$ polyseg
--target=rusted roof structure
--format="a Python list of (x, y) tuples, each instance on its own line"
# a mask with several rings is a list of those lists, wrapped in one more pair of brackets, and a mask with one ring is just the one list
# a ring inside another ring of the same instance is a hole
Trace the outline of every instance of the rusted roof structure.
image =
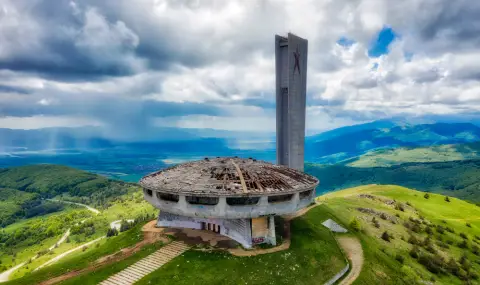
[(248, 159), (225, 157), (210, 159), (206, 158), (203, 160), (184, 163), (147, 175), (140, 180), (140, 185), (144, 188), (161, 192), (176, 194), (185, 194), (203, 196), (247, 196), (273, 194), (287, 194), (307, 190), (311, 190), (318, 185), (319, 181), (314, 177), (287, 167), (276, 165), (263, 161), (258, 161), (254, 159)]

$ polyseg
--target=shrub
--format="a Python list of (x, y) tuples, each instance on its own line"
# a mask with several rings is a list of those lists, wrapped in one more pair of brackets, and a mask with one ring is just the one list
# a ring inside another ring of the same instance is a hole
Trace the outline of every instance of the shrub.
[(462, 255), (459, 261), (459, 263), (464, 270), (468, 272), (470, 270), (471, 266), (471, 264), (466, 255), (464, 255), (466, 254)]
[(466, 226), (471, 228), (471, 224), (470, 223), (466, 223)]
[(445, 200), (446, 202), (450, 202), (450, 200), (448, 196), (445, 196)]
[(444, 230), (443, 226), (439, 225), (436, 227), (436, 231), (441, 234), (444, 234), (445, 228)]
[(349, 225), (352, 230), (357, 231), (357, 232), (361, 230), (361, 226), (359, 221), (358, 221), (356, 217), (354, 218), (353, 218)]
[(392, 236), (388, 234), (388, 232), (386, 231), (384, 232), (383, 233), (381, 237), (382, 239), (388, 242), (390, 242), (390, 241), (392, 238)]
[(428, 235), (432, 235), (433, 233), (433, 231), (431, 227), (429, 226), (428, 225), (425, 229), (425, 231)]
[(406, 205), (411, 206), (411, 204), (408, 200), (406, 203)]
[(420, 251), (419, 247), (415, 245), (414, 245), (410, 251), (409, 250), (409, 254), (411, 257), (416, 259), (419, 258), (421, 252)]
[(429, 199), (430, 197), (430, 196), (427, 192), (424, 196), (425, 199)]
[(403, 256), (397, 253), (395, 257), (395, 259), (399, 262), (403, 264), (405, 259), (404, 258)]
[(443, 248), (448, 249), (450, 248), (449, 245), (443, 242), (439, 241), (438, 243), (437, 241), (437, 245)]
[(426, 267), (429, 271), (435, 274), (443, 273), (443, 269), (446, 265), (444, 260), (442, 256), (436, 255), (430, 256), (432, 255), (421, 255), (419, 258), (419, 263)]
[(453, 228), (447, 226), (445, 229), (446, 231), (451, 233), (455, 233), (455, 230), (454, 232)]
[(433, 246), (433, 245), (430, 244), (426, 246), (425, 249), (429, 252), (434, 254), (438, 252), (437, 251)]
[(463, 242), (458, 243), (458, 247), (460, 248), (464, 248), (464, 249), (468, 248), (468, 245), (466, 240), (461, 241)]
[(107, 232), (106, 236), (108, 237), (117, 236), (118, 234), (118, 232), (116, 228), (109, 228), (107, 231)]
[(452, 245), (453, 244), (453, 240), (447, 240), (446, 242), (447, 244)]
[(395, 202), (395, 209), (398, 210), (402, 211), (403, 212), (405, 211), (404, 206), (402, 203), (397, 202), (396, 204)]
[(422, 228), (421, 226), (417, 224), (413, 224), (412, 228), (411, 229), (413, 232), (418, 233), (422, 232)]
[(468, 239), (467, 235), (465, 233), (461, 233), (458, 235), (464, 239)]
[(479, 254), (480, 256), (480, 250), (478, 246), (476, 245), (472, 245), (471, 249), (472, 253), (478, 256)]
[(412, 244), (413, 245), (419, 245), (420, 243), (418, 239), (413, 235), (410, 235), (409, 240), (408, 238), (408, 243)]
[(380, 216), (381, 219), (386, 220), (388, 219), (387, 215), (385, 213), (381, 213)]

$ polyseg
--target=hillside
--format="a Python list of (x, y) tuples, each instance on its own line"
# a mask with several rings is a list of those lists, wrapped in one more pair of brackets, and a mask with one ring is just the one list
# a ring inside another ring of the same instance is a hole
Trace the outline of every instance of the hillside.
[(334, 215), (336, 220), (349, 227), (352, 235), (361, 239), (365, 260), (361, 274), (354, 284), (479, 284), (480, 260), (480, 207), (451, 197), (447, 202), (445, 196), (432, 194), (425, 198), (425, 193), (397, 186), (385, 185), (368, 185), (327, 194), (317, 198), (323, 205), (327, 211)]
[(323, 163), (334, 163), (351, 158), (359, 156), (373, 150), (387, 148), (428, 146), (446, 144), (453, 144), (474, 142), (480, 140), (480, 128), (475, 125), (468, 123), (453, 123), (451, 124), (443, 123), (412, 125), (396, 125), (390, 126), (388, 122), (380, 121), (377, 123), (371, 123), (362, 125), (343, 128), (308, 138), (306, 141), (305, 151), (307, 160), (312, 162)]
[(102, 208), (108, 207), (109, 203), (117, 197), (131, 192), (136, 187), (132, 184), (108, 179), (102, 176), (60, 165), (30, 165), (26, 166), (0, 169), (0, 206), (2, 210), (0, 213), (0, 226), (3, 227), (16, 221), (21, 219), (34, 217), (60, 211), (64, 208), (63, 204), (52, 202), (44, 199), (56, 197), (83, 203)]
[[(14, 267), (14, 271), (5, 278), (13, 279), (28, 275), (34, 270), (52, 259), (77, 248), (85, 251), (89, 243), (101, 240), (112, 226), (112, 222), (127, 219), (139, 222), (145, 219), (152, 219), (157, 212), (154, 208), (143, 199), (143, 193), (137, 185), (123, 182), (110, 180), (101, 176), (59, 165), (34, 165), (30, 166), (0, 169), (0, 187), (9, 187), (0, 189), (0, 252), (0, 281), (4, 278), (1, 273)], [(76, 205), (67, 201), (84, 204)], [(86, 204), (91, 205), (89, 209)], [(137, 235), (134, 240), (138, 240)]]
[(317, 189), (317, 193), (325, 193), (325, 192), (368, 184), (392, 184), (399, 185), (423, 191), (428, 191), (452, 196), (477, 203), (480, 202), (480, 160), (467, 160), (463, 161), (440, 162), (430, 163), (408, 163), (387, 167), (352, 167), (341, 165), (325, 165), (311, 164), (307, 163), (304, 171), (320, 179), (320, 185)]
[(480, 143), (476, 142), (475, 143), (438, 145), (422, 147), (401, 147), (389, 149), (372, 150), (363, 155), (340, 162), (342, 164), (355, 167), (385, 167), (410, 162), (440, 162), (461, 160), (476, 159), (480, 158)]

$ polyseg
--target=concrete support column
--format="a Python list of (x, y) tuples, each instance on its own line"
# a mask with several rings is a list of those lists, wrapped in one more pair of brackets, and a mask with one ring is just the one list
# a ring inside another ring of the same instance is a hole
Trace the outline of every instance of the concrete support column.
[(297, 194), (296, 192), (292, 198), (292, 202), (294, 206), (295, 209), (298, 208), (300, 201), (300, 197), (298, 191)]
[(272, 215), (273, 216), (269, 216), (269, 233), (270, 243), (275, 246), (276, 246), (276, 238), (275, 229), (274, 216)]

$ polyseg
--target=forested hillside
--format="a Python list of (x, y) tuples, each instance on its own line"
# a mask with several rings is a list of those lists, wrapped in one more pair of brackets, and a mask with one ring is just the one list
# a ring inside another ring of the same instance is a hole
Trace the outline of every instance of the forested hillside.
[(0, 169), (0, 209), (0, 226), (3, 227), (16, 221), (23, 218), (29, 218), (59, 211), (64, 208), (64, 204), (44, 200), (47, 198), (59, 197), (66, 198), (70, 201), (80, 202), (101, 208), (107, 207), (112, 200), (119, 196), (138, 189), (134, 184), (111, 180), (101, 176), (87, 172), (64, 166), (56, 165), (30, 165), (28, 166)]
[(408, 163), (387, 167), (352, 167), (341, 165), (328, 165), (306, 164), (305, 169), (306, 172), (315, 176), (320, 179), (320, 184), (317, 191), (320, 193), (362, 185), (369, 184), (392, 184), (399, 185), (423, 191), (429, 191), (452, 196), (477, 203), (480, 202), (480, 160), (467, 160), (463, 161), (440, 162), (430, 163)]

